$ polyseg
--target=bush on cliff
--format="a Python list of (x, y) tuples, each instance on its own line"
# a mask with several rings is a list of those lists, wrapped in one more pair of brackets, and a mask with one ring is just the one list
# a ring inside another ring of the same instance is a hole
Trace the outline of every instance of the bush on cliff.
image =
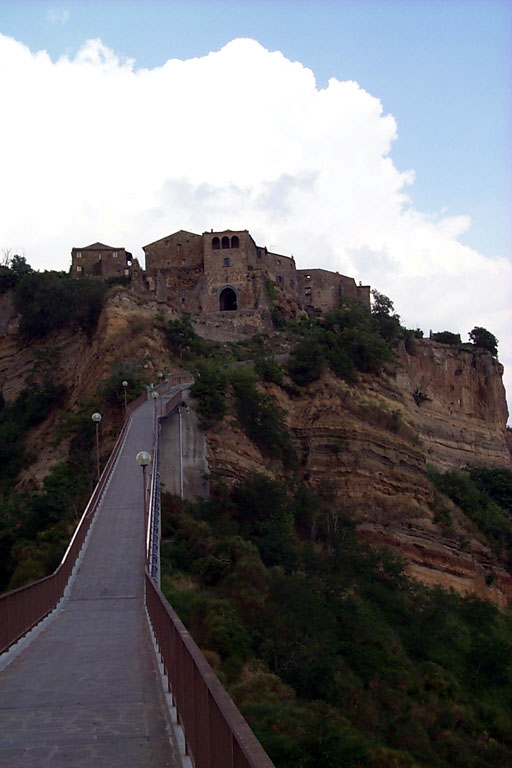
[(27, 341), (42, 338), (52, 331), (65, 327), (85, 332), (90, 339), (96, 328), (108, 285), (102, 281), (85, 279), (77, 280), (62, 272), (47, 271), (47, 272), (32, 272), (24, 275), (18, 282), (14, 291), (14, 306), (21, 315), (19, 330), (22, 337)]
[(239, 368), (231, 374), (232, 387), (235, 394), (235, 406), (238, 420), (250, 439), (258, 446), (264, 455), (277, 458), (281, 458), (286, 466), (290, 466), (296, 463), (296, 457), (291, 438), (284, 419), (284, 414), (278, 407), (272, 397), (259, 389), (253, 371), (246, 368)]
[(498, 555), (507, 557), (512, 564), (512, 520), (510, 516), (512, 505), (512, 472), (505, 470), (495, 470), (473, 467), (467, 472), (454, 470), (443, 473), (433, 467), (429, 468), (429, 476), (435, 488), (450, 498), (470, 519), (487, 538)]
[(303, 386), (319, 378), (327, 364), (336, 375), (350, 383), (355, 383), (357, 376), (357, 371), (377, 373), (385, 363), (392, 360), (391, 348), (385, 338), (381, 335), (380, 316), (373, 315), (359, 302), (345, 299), (340, 308), (329, 312), (321, 319), (315, 322), (310, 320), (306, 326), (296, 326), (301, 338), (292, 352), (288, 370), (292, 379), (296, 385)]
[(226, 393), (228, 382), (228, 378), (226, 370), (220, 367), (216, 361), (205, 359), (197, 363), (195, 371), (195, 381), (191, 389), (191, 396), (196, 400), (199, 416), (204, 427), (211, 426), (222, 418), (227, 410)]

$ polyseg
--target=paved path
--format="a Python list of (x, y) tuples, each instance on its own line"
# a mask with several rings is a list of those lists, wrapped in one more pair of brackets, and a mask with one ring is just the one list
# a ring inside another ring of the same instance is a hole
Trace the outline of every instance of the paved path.
[(41, 768), (45, 766), (68, 768), (94, 768), (102, 766), (129, 768), (177, 768), (181, 765), (164, 701), (143, 605), (144, 563), (142, 477), (134, 458), (139, 450), (152, 450), (152, 402), (147, 402), (134, 412), (125, 444), (98, 516), (83, 560), (67, 601), (60, 612), (45, 629), (0, 675), (0, 767), (5, 768)]

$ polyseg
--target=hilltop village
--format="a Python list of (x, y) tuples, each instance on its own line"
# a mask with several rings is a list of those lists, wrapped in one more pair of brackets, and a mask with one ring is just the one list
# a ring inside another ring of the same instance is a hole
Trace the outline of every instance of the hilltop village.
[(256, 320), (268, 315), (271, 308), (267, 286), (269, 280), (278, 287), (281, 300), (299, 309), (324, 312), (339, 305), (341, 297), (357, 299), (370, 308), (370, 286), (357, 285), (353, 278), (322, 269), (297, 270), (294, 258), (272, 252), (256, 244), (249, 232), (228, 230), (205, 232), (201, 235), (181, 230), (142, 247), (145, 253), (146, 269), (141, 268), (138, 261), (123, 247), (113, 247), (98, 243), (72, 249), (71, 275), (75, 278), (94, 277), (105, 279), (116, 277), (128, 277), (133, 291), (143, 294), (148, 294), (177, 311), (187, 312), (205, 319), (237, 318), (243, 324), (260, 325)]

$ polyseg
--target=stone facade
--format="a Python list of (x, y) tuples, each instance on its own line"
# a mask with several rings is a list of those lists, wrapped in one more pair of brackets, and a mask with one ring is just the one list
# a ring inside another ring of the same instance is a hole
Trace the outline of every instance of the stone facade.
[(71, 275), (78, 279), (86, 277), (97, 277), (105, 280), (112, 277), (129, 277), (133, 260), (132, 254), (126, 251), (124, 247), (113, 247), (97, 242), (91, 245), (81, 248), (72, 248), (71, 254), (72, 258)]
[(297, 270), (294, 259), (271, 251), (257, 245), (247, 230), (239, 231), (226, 230), (205, 232), (201, 235), (181, 230), (144, 246), (146, 269), (142, 271), (137, 262), (122, 248), (115, 249), (98, 243), (83, 249), (72, 248), (72, 275), (79, 278), (88, 275), (104, 278), (117, 275), (130, 274), (132, 278), (132, 287), (139, 292), (149, 292), (159, 301), (165, 303), (174, 310), (188, 312), (196, 316), (238, 317), (246, 324), (253, 322), (261, 326), (261, 319), (255, 320), (256, 314), (270, 317), (271, 306), (266, 285), (269, 280), (276, 285), (277, 298), (303, 309), (323, 312), (338, 306), (342, 297), (357, 299), (370, 308), (370, 286), (357, 286), (353, 278), (321, 269)]

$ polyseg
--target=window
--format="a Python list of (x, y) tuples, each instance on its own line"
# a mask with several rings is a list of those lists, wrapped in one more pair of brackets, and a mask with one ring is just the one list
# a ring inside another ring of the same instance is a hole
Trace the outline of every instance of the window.
[(238, 236), (233, 236), (231, 239), (231, 248), (239, 248), (239, 240)]
[(230, 257), (224, 257), (223, 260), (223, 266), (225, 267), (229, 267), (230, 265)]
[(282, 284), (283, 282), (283, 280), (282, 276), (278, 275), (277, 276), (277, 283)]
[(76, 257), (78, 258), (82, 258), (82, 253), (81, 251), (77, 251), (76, 253)]
[(177, 252), (180, 253), (181, 251), (181, 247), (182, 247), (181, 243), (178, 243), (177, 246)]
[(116, 259), (117, 259), (118, 256), (118, 252), (117, 251), (113, 251), (112, 254), (113, 258)]
[(79, 264), (76, 268), (76, 271), (80, 273), (83, 271), (83, 267), (80, 265)]
[(220, 241), (218, 237), (214, 237), (212, 241), (212, 248), (215, 249), (219, 249), (220, 247)]
[(229, 249), (230, 245), (229, 237), (225, 236), (222, 239), (222, 249)]
[(290, 281), (290, 286), (293, 290), (295, 283), (294, 285), (294, 281), (292, 278)]

